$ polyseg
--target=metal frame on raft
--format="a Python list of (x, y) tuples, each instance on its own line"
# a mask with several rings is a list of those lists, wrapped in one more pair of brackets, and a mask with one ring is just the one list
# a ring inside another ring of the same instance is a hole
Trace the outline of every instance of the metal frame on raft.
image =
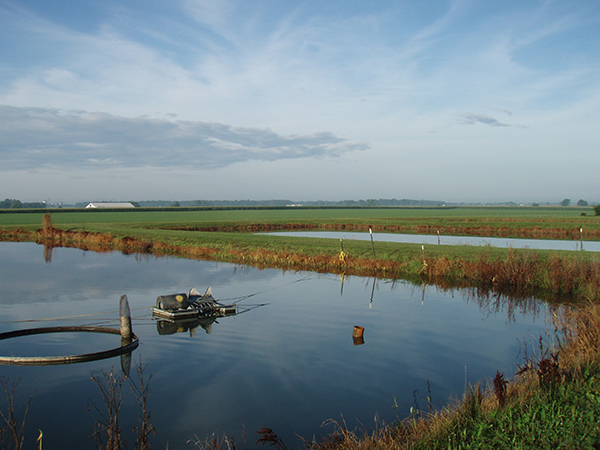
[(24, 336), (42, 334), (68, 332), (90, 332), (120, 335), (122, 339), (122, 345), (116, 348), (98, 352), (77, 355), (21, 357), (15, 356), (0, 356), (0, 364), (11, 365), (52, 365), (78, 363), (98, 360), (126, 354), (131, 352), (139, 346), (139, 338), (132, 332), (130, 311), (126, 295), (122, 295), (120, 299), (120, 329), (104, 327), (88, 326), (66, 326), (48, 327), (18, 330), (8, 332), (0, 333), (0, 340)]

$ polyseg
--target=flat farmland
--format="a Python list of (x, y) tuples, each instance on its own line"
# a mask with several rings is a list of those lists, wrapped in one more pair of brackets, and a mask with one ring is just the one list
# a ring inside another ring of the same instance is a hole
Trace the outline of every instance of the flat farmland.
[(355, 208), (333, 207), (310, 208), (302, 207), (272, 208), (169, 208), (113, 210), (52, 209), (22, 211), (0, 210), (0, 228), (10, 229), (19, 228), (31, 230), (41, 227), (43, 215), (50, 212), (54, 226), (75, 229), (83, 226), (88, 229), (121, 227), (125, 228), (198, 227), (221, 227), (234, 225), (263, 224), (285, 225), (290, 224), (335, 225), (359, 225), (390, 228), (396, 226), (399, 232), (421, 232), (419, 228), (432, 227), (447, 229), (455, 228), (455, 233), (446, 230), (446, 234), (461, 234), (468, 228), (488, 228), (491, 233), (496, 229), (512, 230), (531, 229), (550, 230), (555, 229), (570, 230), (582, 228), (590, 240), (599, 239), (593, 232), (600, 232), (600, 221), (591, 207), (461, 207), (425, 207)]

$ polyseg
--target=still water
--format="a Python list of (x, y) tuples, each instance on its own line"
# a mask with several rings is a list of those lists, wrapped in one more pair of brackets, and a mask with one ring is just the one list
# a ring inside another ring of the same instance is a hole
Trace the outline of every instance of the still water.
[[(564, 240), (534, 239), (499, 238), (468, 236), (454, 236), (387, 233), (373, 233), (373, 241), (435, 245), (455, 245), (488, 246), (504, 248), (526, 248), (544, 250), (589, 251), (600, 252), (600, 241)], [(371, 240), (370, 233), (360, 232), (322, 231), (291, 231), (289, 232), (282, 232), (260, 233), (265, 235), (280, 236), (322, 238), (350, 240)]]
[[(383, 280), (252, 268), (223, 263), (55, 248), (51, 255), (38, 245), (29, 243), (0, 243), (0, 331), (60, 325), (100, 325), (118, 328), (118, 300), (123, 293), (127, 295), (140, 345), (133, 353), (133, 362), (143, 364), (145, 377), (151, 377), (149, 407), (156, 433), (152, 438), (153, 448), (194, 449), (193, 440), (226, 434), (240, 446), (254, 447), (260, 427), (272, 428), (291, 448), (334, 431), (332, 425), (321, 425), (331, 419), (361, 430), (408, 416), (411, 407), (427, 410), (427, 396), (437, 408), (463, 393), (466, 382), (489, 381), (499, 369), (507, 378), (513, 375), (527, 347), (546, 332), (547, 305), (534, 299), (512, 302), (504, 298), (478, 297), (465, 291), (450, 291)], [(19, 416), (31, 396), (25, 447), (32, 447), (41, 429), (44, 449), (94, 448), (93, 422), (102, 418), (92, 405), (104, 410), (98, 388), (89, 377), (121, 370), (120, 357), (86, 363), (55, 366), (0, 366), (0, 376), (11, 381), (20, 379), (15, 402)], [(218, 319), (211, 327), (170, 334), (160, 334), (150, 311), (158, 295), (186, 292), (193, 286), (202, 292), (207, 286), (222, 303), (238, 302), (242, 313)], [(14, 356), (86, 353), (120, 346), (120, 337), (91, 334), (65, 334), (0, 340), (0, 354)], [(132, 431), (140, 410), (126, 380), (120, 419), (124, 438), (132, 449), (136, 438)], [(364, 343), (356, 346), (351, 334), (355, 325), (364, 327)], [(0, 390), (0, 408), (5, 411), (4, 393)]]

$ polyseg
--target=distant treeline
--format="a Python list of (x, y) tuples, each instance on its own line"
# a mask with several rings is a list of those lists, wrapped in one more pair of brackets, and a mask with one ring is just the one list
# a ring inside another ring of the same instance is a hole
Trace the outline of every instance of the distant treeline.
[(241, 206), (245, 207), (254, 206), (358, 206), (442, 206), (446, 202), (440, 201), (401, 199), (380, 199), (329, 201), (295, 201), (284, 199), (272, 199), (270, 200), (203, 200), (181, 201), (141, 201), (133, 202), (136, 206), (143, 207), (167, 207), (171, 206), (192, 207), (210, 207), (215, 206), (232, 207)]
[[(296, 201), (285, 199), (255, 200), (187, 200), (183, 201), (173, 200), (162, 200), (128, 201), (138, 208), (177, 207), (187, 208), (202, 207), (223, 207), (236, 208), (267, 207), (276, 208), (292, 206), (317, 207), (348, 207), (352, 208), (365, 207), (423, 206), (430, 207), (453, 206), (525, 206), (512, 201), (493, 203), (465, 203), (449, 202), (433, 200), (393, 199), (380, 199), (329, 201), (320, 200), (316, 201)], [(23, 203), (18, 200), (8, 198), (0, 202), (0, 209), (64, 208), (85, 208), (90, 202), (81, 202), (69, 205), (65, 204), (48, 204), (44, 202), (37, 202)], [(557, 205), (556, 203), (532, 203), (530, 206)], [(587, 201), (579, 200), (576, 206), (588, 206)], [(565, 206), (570, 206), (570, 200), (566, 199), (558, 204)]]
[(37, 202), (23, 203), (19, 200), (6, 198), (6, 199), (0, 202), (0, 209), (9, 209), (14, 208), (12, 209), (25, 208), (23, 209), (30, 208), (46, 208), (46, 203), (42, 202)]

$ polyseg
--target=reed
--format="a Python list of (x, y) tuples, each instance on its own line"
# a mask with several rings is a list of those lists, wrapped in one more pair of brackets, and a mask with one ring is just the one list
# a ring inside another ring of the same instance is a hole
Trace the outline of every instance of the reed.
[[(20, 380), (13, 380), (12, 383), (4, 377), (0, 377), (0, 384), (5, 392), (7, 404), (6, 414), (0, 411), (0, 417), (2, 418), (3, 424), (0, 430), (0, 444), (3, 449), (7, 449), (12, 448), (16, 450), (20, 450), (27, 447), (23, 447), (24, 437), (25, 425), (32, 397), (30, 397), (25, 407), (22, 418), (17, 418), (15, 407), (15, 394)], [(38, 440), (41, 446), (41, 432)]]
[(97, 448), (101, 450), (121, 450), (125, 444), (121, 439), (121, 428), (119, 422), (119, 414), (122, 404), (122, 389), (124, 378), (116, 375), (112, 369), (108, 374), (102, 370), (102, 376), (100, 379), (92, 374), (91, 379), (97, 386), (106, 410), (104, 413), (91, 399), (88, 404), (88, 409), (93, 408), (100, 415), (100, 419), (95, 422), (94, 427), (94, 436)]
[(148, 406), (148, 400), (151, 395), (150, 386), (150, 382), (154, 374), (152, 374), (145, 380), (144, 375), (145, 365), (143, 367), (140, 356), (140, 361), (136, 365), (137, 383), (132, 380), (130, 386), (139, 405), (141, 412), (139, 416), (139, 425), (133, 427), (133, 431), (138, 435), (134, 448), (141, 450), (151, 450), (150, 435), (154, 435), (156, 431), (150, 421), (151, 415)]
[[(94, 436), (96, 447), (101, 450), (119, 450), (127, 447), (127, 443), (122, 439), (119, 415), (123, 401), (122, 388), (127, 377), (118, 375), (112, 370), (107, 373), (101, 370), (101, 377), (91, 375), (91, 379), (98, 388), (104, 408), (97, 406), (92, 400), (88, 400), (88, 410), (93, 409), (100, 417), (94, 424)], [(145, 368), (140, 360), (136, 365), (137, 382), (130, 378), (130, 387), (142, 413), (138, 416), (139, 424), (133, 427), (133, 431), (138, 434), (134, 448), (142, 450), (151, 450), (150, 436), (155, 434), (156, 430), (150, 421), (151, 415), (148, 408), (148, 400), (151, 395), (150, 384), (153, 374), (145, 380), (144, 373)]]

